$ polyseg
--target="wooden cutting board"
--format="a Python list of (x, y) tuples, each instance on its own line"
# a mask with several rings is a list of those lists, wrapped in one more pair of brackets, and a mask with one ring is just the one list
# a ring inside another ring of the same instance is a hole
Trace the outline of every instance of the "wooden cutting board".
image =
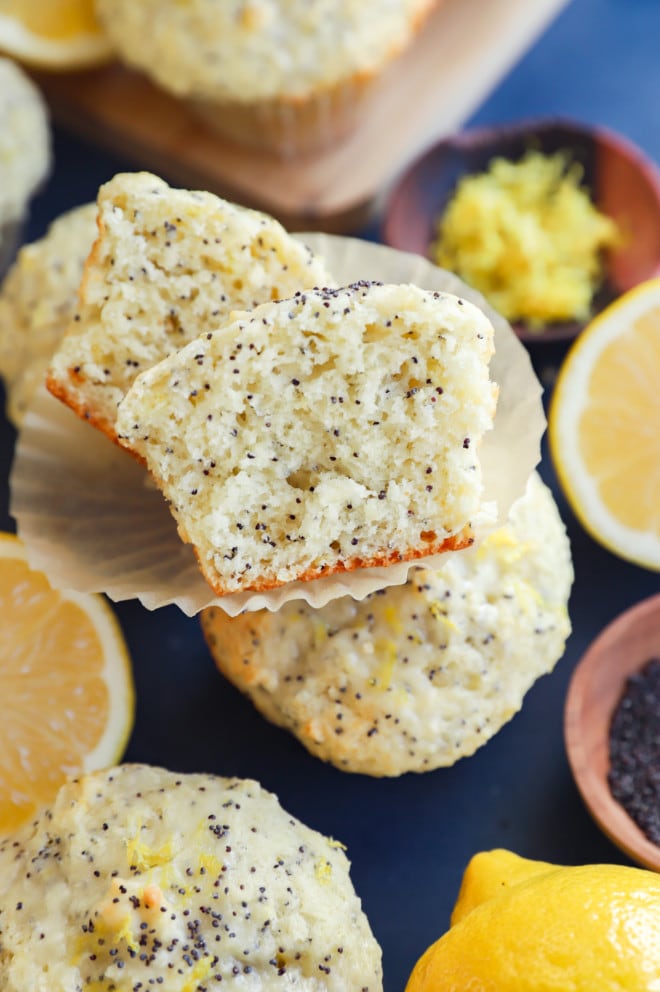
[(349, 230), (365, 217), (403, 167), (435, 141), (459, 127), (568, 0), (443, 0), (410, 50), (387, 73), (374, 93), (360, 128), (338, 147), (304, 160), (284, 161), (234, 146), (207, 129), (184, 103), (167, 95), (138, 74), (116, 64), (88, 72), (65, 74), (34, 74), (50, 106), (55, 122), (135, 163), (136, 168), (146, 168), (188, 188), (202, 188), (272, 213), (293, 229)]

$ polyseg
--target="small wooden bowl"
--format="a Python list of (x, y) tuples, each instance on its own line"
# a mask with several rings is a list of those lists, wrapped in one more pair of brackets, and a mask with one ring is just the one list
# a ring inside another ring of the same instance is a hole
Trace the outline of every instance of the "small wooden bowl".
[[(593, 301), (593, 314), (597, 313), (628, 289), (660, 273), (660, 170), (631, 142), (607, 130), (563, 119), (548, 119), (466, 131), (441, 141), (410, 166), (393, 189), (385, 206), (382, 237), (390, 246), (429, 257), (438, 222), (461, 177), (487, 171), (492, 158), (499, 156), (516, 161), (530, 148), (546, 154), (565, 151), (585, 170), (583, 182), (600, 211), (614, 219), (624, 234), (622, 245), (607, 255), (605, 284)], [(575, 337), (585, 325), (580, 322), (568, 321), (547, 325), (541, 330), (530, 330), (523, 324), (513, 325), (519, 337), (528, 343), (566, 341)]]
[(641, 669), (649, 659), (660, 656), (660, 593), (641, 602), (624, 613), (604, 629), (585, 654), (574, 671), (569, 687), (565, 708), (564, 731), (567, 754), (577, 786), (591, 814), (606, 835), (633, 860), (650, 869), (660, 871), (660, 847), (649, 840), (620, 804), (612, 796), (607, 779), (609, 768), (609, 732), (612, 715), (624, 691), (627, 678)]

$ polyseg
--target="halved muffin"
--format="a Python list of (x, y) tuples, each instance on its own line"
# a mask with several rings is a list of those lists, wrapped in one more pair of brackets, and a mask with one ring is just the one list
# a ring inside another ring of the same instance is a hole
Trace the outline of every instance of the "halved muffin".
[(413, 559), (471, 544), (473, 520), (480, 514), (483, 496), (479, 454), (480, 437), (491, 427), (497, 391), (487, 372), (493, 345), (493, 327), (480, 309), (458, 298), (405, 285), (356, 284), (342, 289), (298, 293), (293, 299), (263, 305), (202, 336), (137, 378), (120, 406), (116, 427), (120, 442), (144, 460), (169, 503), (183, 539), (193, 545), (205, 577), (217, 594), (273, 588), (295, 580), (310, 580), (337, 572)]

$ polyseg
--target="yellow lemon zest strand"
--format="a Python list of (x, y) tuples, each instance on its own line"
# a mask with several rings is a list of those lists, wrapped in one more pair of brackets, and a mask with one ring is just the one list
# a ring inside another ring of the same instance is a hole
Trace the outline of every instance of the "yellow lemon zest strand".
[(314, 646), (318, 647), (324, 643), (328, 638), (328, 625), (319, 621), (314, 624), (313, 631)]
[(521, 579), (517, 579), (512, 582), (511, 587), (514, 597), (518, 602), (523, 612), (529, 615), (536, 613), (539, 607), (543, 606), (544, 602), (543, 598), (535, 587), (531, 583)]
[(332, 864), (326, 859), (322, 858), (316, 862), (314, 868), (317, 879), (322, 883), (328, 883), (332, 875)]
[(170, 840), (159, 848), (153, 848), (140, 840), (140, 832), (143, 828), (140, 823), (134, 836), (127, 843), (127, 856), (130, 868), (142, 873), (154, 868), (165, 865), (171, 862), (173, 858), (173, 844)]
[(398, 656), (398, 650), (396, 642), (385, 638), (379, 638), (374, 642), (375, 653), (378, 658), (382, 658), (382, 662), (376, 670), (373, 677), (370, 681), (373, 685), (383, 690), (387, 690), (391, 685), (394, 671)]
[(216, 857), (210, 854), (202, 853), (199, 859), (200, 868), (202, 868), (214, 877), (220, 876), (223, 868), (223, 863)]
[(442, 623), (448, 630), (457, 632), (459, 628), (454, 621), (450, 620), (446, 613), (446, 609), (439, 601), (432, 601), (429, 605), (429, 610), (436, 621)]
[(404, 632), (404, 627), (398, 610), (394, 607), (388, 604), (383, 611), (383, 615), (386, 622), (395, 634), (400, 634)]
[(209, 956), (198, 959), (186, 978), (185, 984), (181, 986), (181, 992), (197, 992), (200, 984), (211, 975), (213, 967), (213, 959)]

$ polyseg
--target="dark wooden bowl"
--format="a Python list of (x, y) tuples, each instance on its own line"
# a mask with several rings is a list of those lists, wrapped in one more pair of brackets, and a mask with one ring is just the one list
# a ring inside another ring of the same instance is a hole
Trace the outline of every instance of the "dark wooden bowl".
[[(516, 161), (531, 147), (549, 155), (558, 151), (568, 151), (572, 159), (583, 165), (584, 183), (600, 211), (614, 219), (624, 234), (622, 245), (608, 254), (606, 261), (606, 280), (593, 305), (594, 315), (628, 289), (660, 273), (660, 170), (632, 143), (611, 131), (563, 119), (548, 119), (466, 131), (439, 142), (408, 168), (391, 192), (385, 206), (382, 236), (385, 242), (393, 247), (429, 257), (437, 223), (455, 189), (458, 180), (464, 176), (486, 171), (493, 157), (500, 156)], [(584, 323), (571, 321), (546, 325), (542, 330), (531, 331), (522, 324), (513, 325), (519, 337), (527, 342), (569, 341), (583, 329)]]
[(620, 804), (612, 796), (607, 779), (609, 768), (609, 732), (612, 715), (625, 688), (626, 679), (653, 657), (660, 657), (660, 593), (629, 609), (604, 629), (585, 654), (574, 671), (569, 687), (565, 708), (564, 730), (567, 753), (577, 786), (592, 816), (612, 842), (639, 864), (660, 872), (660, 847), (649, 840)]

